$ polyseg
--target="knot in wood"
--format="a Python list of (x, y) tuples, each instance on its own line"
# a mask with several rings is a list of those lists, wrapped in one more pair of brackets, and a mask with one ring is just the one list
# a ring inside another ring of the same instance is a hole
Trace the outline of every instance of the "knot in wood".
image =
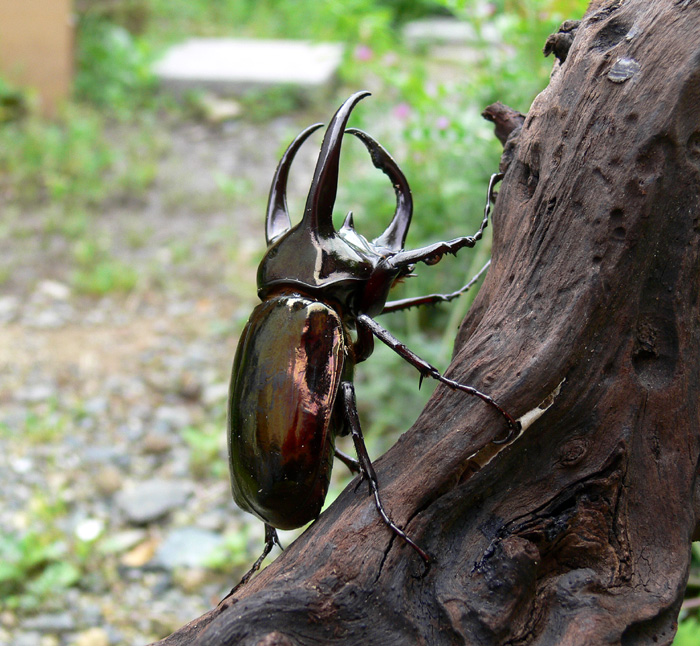
[(582, 461), (588, 450), (588, 441), (582, 438), (575, 438), (562, 446), (559, 451), (558, 460), (561, 465), (568, 467), (574, 466)]

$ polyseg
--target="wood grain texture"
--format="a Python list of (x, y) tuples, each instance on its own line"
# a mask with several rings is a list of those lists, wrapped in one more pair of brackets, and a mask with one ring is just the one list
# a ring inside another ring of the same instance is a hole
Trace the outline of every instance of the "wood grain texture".
[[(563, 382), (551, 408), (489, 462), (475, 456), (503, 432), (502, 420), (482, 402), (439, 386), (416, 424), (375, 464), (386, 508), (436, 560), (424, 577), (421, 561), (382, 525), (364, 486), (351, 486), (293, 545), (234, 598), (161, 642), (161, 646), (250, 644), (619, 645), (671, 644), (688, 573), (691, 538), (698, 535), (697, 479), (700, 436), (698, 405), (700, 362), (700, 3), (659, 0), (599, 1), (580, 23), (564, 64), (556, 61), (549, 86), (537, 97), (517, 137), (509, 139), (511, 153), (494, 214), (493, 265), (458, 335), (449, 376), (489, 393), (516, 417), (536, 407)], [(609, 74), (619, 59), (633, 59), (639, 67), (626, 81), (611, 81)]]

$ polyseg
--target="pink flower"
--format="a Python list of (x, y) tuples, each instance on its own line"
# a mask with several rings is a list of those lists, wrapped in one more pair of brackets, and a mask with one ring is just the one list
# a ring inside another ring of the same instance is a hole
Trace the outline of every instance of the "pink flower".
[(356, 47), (354, 51), (354, 55), (355, 59), (359, 61), (364, 62), (371, 60), (373, 56), (373, 52), (371, 48), (367, 45), (361, 44)]
[(407, 103), (403, 102), (396, 105), (393, 110), (393, 114), (397, 119), (401, 120), (405, 120), (409, 118), (411, 113), (411, 108)]
[(435, 123), (435, 124), (438, 130), (445, 130), (450, 126), (450, 122), (448, 118), (444, 116), (439, 116)]

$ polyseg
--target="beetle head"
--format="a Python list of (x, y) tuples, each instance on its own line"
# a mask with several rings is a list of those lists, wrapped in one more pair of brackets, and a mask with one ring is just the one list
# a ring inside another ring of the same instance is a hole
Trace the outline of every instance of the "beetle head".
[[(352, 110), (370, 92), (358, 92), (350, 97), (338, 110), (330, 122), (320, 151), (302, 219), (296, 226), (292, 227), (286, 200), (287, 179), (292, 161), (303, 143), (321, 124), (310, 126), (294, 139), (283, 155), (273, 179), (266, 217), (266, 236), (268, 250), (258, 269), (258, 291), (263, 298), (268, 291), (278, 285), (289, 285), (312, 290), (334, 284), (347, 285), (367, 280), (380, 262), (403, 248), (412, 213), (412, 199), (406, 178), (389, 154), (369, 135), (358, 129), (345, 129)], [(350, 213), (340, 230), (336, 231), (333, 225), (332, 214), (337, 192), (340, 155), (342, 139), (346, 131), (360, 139), (369, 151), (375, 166), (387, 174), (395, 188), (398, 203), (391, 223), (382, 235), (371, 242), (355, 231)]]

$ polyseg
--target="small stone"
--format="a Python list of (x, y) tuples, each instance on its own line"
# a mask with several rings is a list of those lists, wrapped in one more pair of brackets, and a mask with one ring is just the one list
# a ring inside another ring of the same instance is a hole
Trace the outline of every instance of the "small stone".
[(72, 642), (72, 646), (109, 646), (110, 642), (108, 633), (103, 628), (95, 627), (76, 634)]
[(190, 481), (168, 480), (156, 478), (135, 484), (129, 489), (125, 489), (118, 492), (115, 497), (115, 501), (125, 514), (130, 522), (137, 524), (144, 524), (158, 519), (164, 516), (174, 509), (182, 507), (186, 502), (193, 489), (193, 485)]
[(229, 385), (227, 382), (218, 382), (220, 383), (209, 384), (205, 389), (203, 393), (202, 400), (205, 405), (210, 406), (221, 401), (225, 401), (228, 397)]
[(67, 613), (46, 613), (27, 618), (23, 620), (23, 628), (42, 633), (60, 633), (73, 631), (75, 628), (75, 621), (71, 615)]
[(73, 311), (69, 308), (60, 310), (58, 306), (54, 305), (47, 309), (44, 309), (35, 313), (30, 317), (24, 316), (26, 324), (30, 327), (45, 329), (54, 329), (63, 326), (70, 318)]
[(35, 631), (29, 632), (24, 632), (15, 633), (13, 637), (12, 646), (37, 646), (41, 641), (41, 634)]
[(197, 525), (202, 528), (207, 530), (220, 531), (224, 528), (226, 521), (226, 515), (221, 509), (213, 509), (198, 516), (197, 521)]
[(145, 435), (142, 441), (142, 448), (145, 453), (154, 454), (161, 454), (167, 452), (172, 446), (172, 440), (170, 436), (164, 433), (155, 431), (151, 431)]
[(49, 280), (40, 281), (36, 291), (43, 295), (56, 300), (67, 300), (70, 296), (71, 292), (70, 288), (66, 285), (57, 281)]
[(75, 529), (75, 534), (78, 539), (87, 542), (93, 541), (99, 537), (104, 528), (104, 523), (101, 519), (93, 518), (87, 518), (78, 523)]
[(0, 624), (6, 627), (11, 628), (17, 626), (18, 621), (16, 614), (9, 610), (5, 610), (0, 613)]
[(202, 385), (196, 376), (190, 372), (186, 372), (181, 375), (181, 377), (179, 385), (178, 394), (185, 399), (192, 401), (198, 401), (202, 395)]
[(19, 299), (14, 296), (6, 296), (0, 298), (0, 322), (7, 323), (13, 320), (17, 315), (19, 307)]
[(34, 384), (22, 389), (15, 391), (14, 397), (16, 401), (24, 403), (38, 403), (47, 400), (56, 395), (56, 390), (51, 384)]
[(120, 553), (133, 547), (139, 543), (144, 541), (147, 535), (146, 531), (141, 529), (131, 529), (114, 534), (105, 538), (100, 542), (99, 549), (100, 553), (105, 554), (111, 554)]
[(156, 410), (155, 417), (155, 421), (163, 423), (173, 430), (179, 430), (191, 424), (191, 416), (189, 410), (183, 406), (161, 406)]
[(158, 544), (158, 540), (153, 538), (149, 538), (132, 549), (128, 552), (120, 559), (120, 563), (126, 567), (135, 568), (141, 567), (150, 561), (154, 555)]
[(28, 457), (17, 457), (19, 458), (12, 459), (10, 464), (12, 468), (16, 473), (21, 474), (26, 474), (33, 470), (34, 466), (34, 463), (32, 459)]
[(223, 543), (223, 537), (216, 533), (195, 527), (185, 527), (172, 530), (159, 547), (156, 556), (156, 562), (167, 569), (173, 569), (177, 567), (188, 567), (193, 568), (204, 567), (212, 552)]
[(112, 495), (122, 487), (123, 479), (120, 469), (113, 465), (106, 465), (98, 470), (94, 478), (94, 483), (98, 491), (102, 494), (106, 496)]
[(192, 594), (198, 592), (207, 582), (210, 577), (210, 573), (205, 568), (186, 568), (184, 569), (180, 569), (174, 577), (175, 582), (185, 593)]
[(240, 116), (242, 112), (242, 107), (240, 103), (232, 99), (220, 98), (211, 93), (206, 93), (199, 99), (199, 105), (204, 117), (209, 123), (218, 124), (228, 120), (234, 119)]
[(108, 410), (109, 403), (106, 397), (94, 397), (85, 402), (83, 409), (84, 408), (85, 413), (92, 415), (97, 415)]

